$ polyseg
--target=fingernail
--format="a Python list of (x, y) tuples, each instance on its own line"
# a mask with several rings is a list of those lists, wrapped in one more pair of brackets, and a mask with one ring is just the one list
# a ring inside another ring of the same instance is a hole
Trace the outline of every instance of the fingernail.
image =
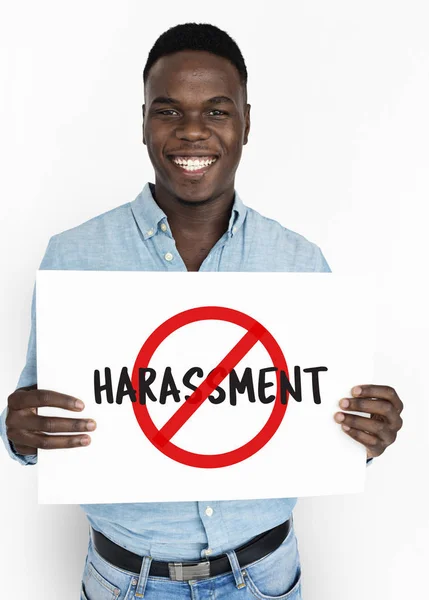
[(357, 386), (352, 389), (352, 391), (353, 395), (357, 396), (361, 394), (362, 392), (362, 388), (359, 386)]
[(75, 407), (81, 409), (83, 409), (85, 407), (84, 403), (80, 400), (76, 400), (75, 403)]
[(339, 404), (343, 408), (345, 408), (349, 407), (350, 403), (348, 399), (342, 399)]
[(90, 437), (88, 436), (86, 436), (81, 438), (81, 445), (89, 445), (90, 441)]
[(337, 422), (341, 422), (344, 421), (345, 417), (342, 413), (336, 413), (335, 415), (335, 419)]
[(342, 425), (342, 429), (345, 431), (349, 431), (351, 429), (350, 427), (346, 425)]
[(87, 422), (86, 427), (87, 430), (95, 430), (96, 426), (96, 425), (95, 421), (92, 420)]

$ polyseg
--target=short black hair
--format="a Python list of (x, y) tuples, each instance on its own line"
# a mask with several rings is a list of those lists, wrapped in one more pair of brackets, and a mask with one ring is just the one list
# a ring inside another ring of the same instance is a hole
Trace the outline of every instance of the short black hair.
[(247, 70), (243, 56), (236, 42), (231, 38), (229, 34), (215, 26), (207, 23), (201, 23), (199, 24), (190, 22), (172, 27), (159, 36), (149, 53), (148, 58), (143, 73), (143, 82), (146, 84), (149, 72), (154, 63), (161, 57), (180, 51), (189, 50), (206, 51), (227, 59), (235, 66), (239, 74), (241, 82), (246, 93), (247, 80), (248, 78)]

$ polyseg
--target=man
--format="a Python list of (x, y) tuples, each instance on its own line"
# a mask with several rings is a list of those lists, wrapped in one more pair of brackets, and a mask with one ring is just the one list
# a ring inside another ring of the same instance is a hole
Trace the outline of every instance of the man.
[[(213, 26), (191, 23), (171, 28), (159, 38), (149, 54), (144, 72), (143, 139), (155, 171), (155, 184), (147, 183), (136, 199), (51, 238), (40, 269), (171, 271), (331, 271), (319, 247), (244, 205), (234, 187), (235, 173), (250, 131), (250, 106), (247, 102), (247, 70), (238, 46), (226, 33)], [(300, 563), (292, 519), (296, 498), (244, 501), (117, 504), (82, 504), (91, 525), (87, 557), (83, 576), (81, 597), (90, 600), (109, 598), (187, 599), (194, 598), (301, 598)], [(2, 415), (2, 437), (11, 456), (22, 464), (36, 464), (38, 448), (50, 449), (86, 446), (91, 440), (83, 432), (95, 429), (95, 423), (86, 419), (38, 416), (38, 406), (52, 406), (78, 412), (84, 403), (59, 392), (37, 389), (35, 299), (33, 294), (31, 330), (27, 363)], [(347, 434), (366, 446), (368, 460), (380, 455), (394, 440), (402, 424), (400, 414), (404, 406), (394, 390), (388, 386), (360, 385), (340, 405), (342, 409), (370, 414), (370, 418), (339, 412), (334, 416)], [(47, 435), (70, 432), (77, 435)]]

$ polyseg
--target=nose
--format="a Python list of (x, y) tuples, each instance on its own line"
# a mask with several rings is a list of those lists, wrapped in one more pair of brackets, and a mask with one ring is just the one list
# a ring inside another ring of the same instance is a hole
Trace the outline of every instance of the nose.
[(210, 131), (199, 114), (195, 116), (187, 115), (182, 121), (176, 128), (176, 136), (178, 139), (192, 141), (203, 139), (208, 139), (211, 135)]

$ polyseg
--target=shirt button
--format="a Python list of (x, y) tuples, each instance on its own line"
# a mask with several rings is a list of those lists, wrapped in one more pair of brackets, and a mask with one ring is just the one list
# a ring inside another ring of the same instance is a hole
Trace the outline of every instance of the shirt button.
[(153, 236), (154, 231), (155, 230), (151, 229), (147, 231), (147, 235), (151, 236), (152, 234)]
[(164, 233), (167, 229), (167, 227), (165, 223), (162, 223), (160, 226), (161, 229)]
[(205, 555), (210, 555), (212, 553), (212, 549), (210, 548), (208, 548), (204, 550)]
[(232, 229), (232, 231), (234, 234), (237, 230), (237, 228), (235, 225)]
[(173, 254), (169, 252), (167, 252), (164, 256), (165, 260), (169, 261), (173, 260)]
[(205, 514), (210, 517), (211, 516), (212, 516), (214, 511), (213, 510), (211, 507), (207, 507), (205, 511)]

